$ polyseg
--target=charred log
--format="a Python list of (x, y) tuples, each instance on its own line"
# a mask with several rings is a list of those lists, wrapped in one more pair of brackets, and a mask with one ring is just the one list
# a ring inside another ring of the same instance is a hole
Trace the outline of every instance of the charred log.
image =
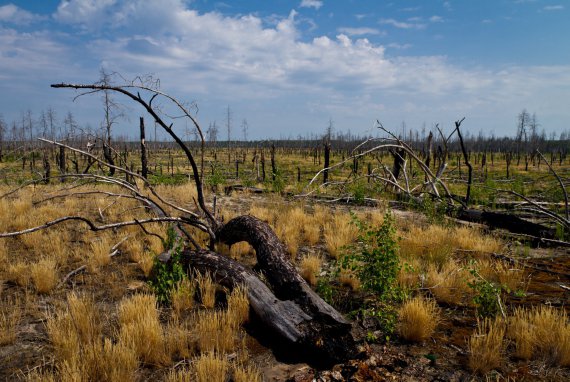
[(295, 350), (303, 353), (312, 362), (331, 365), (354, 357), (356, 353), (354, 342), (348, 327), (335, 325), (334, 321), (324, 320), (322, 316), (314, 314), (307, 314), (295, 301), (278, 299), (274, 294), (259, 278), (255, 273), (234, 260), (208, 250), (192, 251), (183, 251), (182, 258), (187, 268), (203, 272), (210, 272), (213, 276), (217, 283), (230, 289), (240, 284), (246, 286), (251, 310), (262, 323), (273, 333), (277, 334), (284, 342), (278, 342), (283, 347), (293, 346)]
[(510, 232), (520, 234), (536, 236), (549, 239), (555, 239), (556, 235), (555, 230), (546, 226), (522, 219), (512, 214), (488, 211), (483, 211), (471, 209), (462, 209), (458, 211), (456, 218), (472, 222), (481, 223), (495, 229), (499, 228), (504, 229)]
[(258, 266), (262, 271), (268, 283), (279, 300), (291, 302), (312, 319), (303, 322), (303, 339), (297, 343), (313, 347), (316, 350), (320, 350), (325, 358), (336, 360), (352, 356), (356, 353), (354, 340), (350, 332), (351, 324), (337, 311), (316, 294), (299, 274), (288, 258), (285, 248), (268, 224), (252, 216), (240, 216), (231, 220), (217, 231), (217, 239), (229, 245), (242, 241), (248, 242), (256, 251)]

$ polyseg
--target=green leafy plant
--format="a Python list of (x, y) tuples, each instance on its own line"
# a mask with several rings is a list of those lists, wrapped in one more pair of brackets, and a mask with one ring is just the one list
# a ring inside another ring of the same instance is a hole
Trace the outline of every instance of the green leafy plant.
[(320, 277), (317, 281), (316, 288), (316, 292), (328, 303), (332, 305), (334, 304), (335, 291), (333, 287), (329, 278), (325, 277)]
[(398, 246), (395, 233), (394, 220), (389, 212), (385, 214), (383, 223), (377, 228), (368, 226), (353, 215), (353, 223), (356, 224), (359, 230), (358, 243), (347, 247), (347, 253), (340, 259), (340, 268), (352, 270), (360, 281), (363, 289), (367, 291), (375, 293), (379, 298), (384, 298), (395, 297), (397, 288), (395, 284), (400, 267), (398, 252)]
[(501, 307), (500, 304), (500, 298), (504, 287), (496, 284), (487, 280), (481, 276), (479, 274), (475, 269), (471, 269), (470, 273), (475, 277), (473, 281), (468, 282), (469, 287), (474, 290), (475, 294), (473, 301), (476, 307), (478, 316), (483, 317), (495, 317), (499, 312)]
[(161, 303), (166, 304), (170, 303), (170, 297), (172, 289), (187, 276), (182, 263), (182, 244), (175, 233), (173, 228), (169, 228), (164, 245), (171, 253), (171, 257), (168, 263), (164, 263), (157, 258), (154, 259), (153, 269), (151, 273), (152, 276), (148, 282), (154, 292), (157, 296), (157, 300)]
[(221, 185), (225, 184), (226, 180), (226, 178), (221, 167), (221, 166), (216, 165), (212, 165), (212, 169), (211, 174), (205, 177), (205, 181), (206, 185), (207, 185), (215, 189), (216, 189)]
[(444, 225), (446, 222), (446, 205), (443, 203), (438, 203), (431, 198), (428, 194), (422, 198), (420, 202), (413, 200), (411, 204), (412, 208), (418, 211), (423, 213), (426, 217), (429, 223), (433, 224)]
[(273, 192), (280, 193), (284, 191), (286, 185), (284, 177), (280, 169), (277, 168), (274, 175), (274, 179), (270, 181), (271, 187), (273, 191)]

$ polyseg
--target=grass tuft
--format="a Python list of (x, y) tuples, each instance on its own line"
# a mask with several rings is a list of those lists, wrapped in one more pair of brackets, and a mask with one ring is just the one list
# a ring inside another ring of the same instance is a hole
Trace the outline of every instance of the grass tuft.
[(21, 303), (17, 300), (13, 300), (6, 303), (5, 306), (0, 307), (0, 346), (6, 345), (14, 343), (17, 337), (17, 333), (16, 329), (21, 319), (22, 315)]
[(247, 291), (245, 287), (239, 286), (232, 290), (228, 298), (228, 306), (227, 310), (229, 316), (232, 316), (232, 320), (234, 320), (240, 325), (248, 321), (249, 319), (249, 301)]
[(157, 301), (155, 295), (142, 294), (138, 294), (121, 300), (119, 307), (119, 318), (120, 326), (119, 341), (129, 348), (132, 349), (143, 362), (156, 365), (164, 365), (170, 363), (170, 356), (166, 353), (165, 338), (163, 330), (159, 320), (159, 312), (157, 308)]
[(171, 290), (170, 295), (170, 299), (175, 317), (180, 318), (184, 312), (190, 311), (194, 305), (195, 286), (194, 282), (188, 279), (189, 278), (184, 278), (176, 284), (176, 286)]
[(505, 336), (505, 322), (500, 318), (492, 320), (487, 318), (478, 322), (476, 332), (468, 339), (469, 357), (468, 364), (472, 371), (480, 374), (484, 374), (501, 366), (503, 361), (504, 345), (503, 341)]
[(401, 336), (405, 339), (412, 342), (420, 342), (425, 340), (432, 335), (439, 321), (439, 310), (434, 300), (427, 300), (421, 297), (417, 297), (407, 301), (399, 308), (399, 331)]
[(201, 302), (205, 308), (213, 308), (215, 305), (215, 298), (216, 286), (212, 279), (210, 273), (206, 272), (205, 274), (197, 273), (196, 278), (195, 277), (197, 283)]
[(41, 294), (50, 293), (57, 284), (58, 279), (57, 264), (55, 259), (46, 256), (35, 263), (31, 263), (29, 269), (29, 273), (33, 284), (37, 292)]
[(200, 351), (205, 352), (215, 351), (223, 353), (232, 352), (235, 348), (239, 325), (236, 316), (224, 311), (200, 311), (197, 316), (195, 327), (198, 345)]
[(230, 365), (227, 360), (220, 355), (218, 355), (212, 352), (205, 353), (195, 360), (194, 368), (196, 376), (196, 382), (225, 382), (230, 368)]
[(301, 266), (300, 274), (311, 286), (315, 286), (317, 282), (317, 276), (319, 272), (322, 265), (322, 258), (317, 255), (308, 255), (302, 258), (300, 268)]
[(358, 229), (352, 222), (350, 215), (346, 214), (335, 214), (332, 220), (325, 224), (324, 229), (324, 239), (327, 250), (333, 258), (338, 259), (341, 253), (342, 248), (356, 240), (358, 233)]

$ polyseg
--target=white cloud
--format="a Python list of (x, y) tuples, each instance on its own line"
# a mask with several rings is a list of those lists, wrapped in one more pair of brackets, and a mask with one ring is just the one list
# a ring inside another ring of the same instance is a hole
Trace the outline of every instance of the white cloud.
[(403, 50), (411, 48), (413, 46), (410, 44), (405, 44), (393, 43), (389, 43), (387, 46), (387, 47), (396, 49)]
[(0, 7), (0, 22), (10, 23), (17, 25), (26, 25), (31, 23), (42, 19), (42, 17), (22, 9), (13, 4), (8, 4)]
[(385, 25), (391, 25), (397, 28), (404, 29), (425, 29), (426, 25), (421, 23), (409, 22), (404, 22), (398, 21), (394, 19), (381, 19), (380, 18), (379, 23)]
[(441, 16), (435, 15), (434, 15), (429, 18), (429, 20), (430, 22), (435, 23), (439, 23), (444, 21), (444, 20)]
[(559, 11), (564, 9), (564, 6), (562, 5), (549, 5), (551, 6), (546, 6), (542, 8), (543, 10), (548, 11)]
[(313, 8), (317, 10), (323, 6), (323, 1), (317, 0), (302, 0), (301, 4), (298, 6), (308, 8)]
[(116, 0), (62, 0), (53, 16), (57, 20), (64, 23), (80, 25), (85, 29), (90, 29), (98, 27), (107, 23), (110, 21), (110, 8), (116, 4)]
[(338, 31), (345, 34), (350, 36), (371, 35), (386, 35), (386, 33), (377, 29), (373, 28), (365, 27), (359, 27), (355, 28), (349, 27), (340, 27), (342, 28), (338, 28)]
[[(380, 118), (387, 122), (411, 122), (453, 120), (462, 115), (489, 115), (489, 123), (509, 123), (523, 104), (539, 113), (556, 112), (568, 120), (570, 116), (564, 103), (570, 87), (570, 67), (507, 67), (500, 71), (454, 65), (445, 56), (400, 56), (398, 52), (412, 47), (403, 43), (376, 44), (361, 36), (382, 34), (375, 28), (339, 28), (337, 37), (319, 36), (309, 41), (300, 34), (296, 11), (270, 22), (254, 15), (226, 16), (216, 12), (200, 13), (189, 8), (185, 1), (167, 0), (169, 4), (139, 0), (107, 2), (107, 7), (97, 7), (95, 2), (75, 0), (61, 10), (59, 21), (77, 23), (78, 29), (90, 28), (94, 33), (83, 33), (78, 46), (76, 36), (56, 32), (28, 33), (0, 28), (0, 73), (8, 79), (2, 83), (10, 89), (47, 89), (49, 83), (63, 80), (89, 82), (97, 79), (97, 69), (102, 63), (111, 70), (121, 72), (127, 79), (139, 74), (154, 73), (160, 77), (163, 89), (183, 99), (195, 99), (199, 103), (203, 122), (209, 107), (230, 104), (237, 109), (240, 105), (251, 126), (276, 126), (277, 119), (283, 130), (299, 125), (299, 131), (330, 116), (341, 123), (342, 119), (334, 114), (346, 112), (346, 126), (369, 126), (366, 121)], [(412, 29), (424, 28), (408, 22), (403, 27), (398, 21), (387, 19), (385, 24)], [(109, 18), (94, 24), (89, 17), (102, 14)], [(507, 122), (496, 116), (509, 113)], [(271, 135), (260, 130), (258, 136)], [(72, 22), (71, 15), (81, 16)], [(21, 102), (12, 106), (17, 111)], [(114, 33), (102, 33), (110, 28)], [(214, 113), (212, 119), (221, 118)]]

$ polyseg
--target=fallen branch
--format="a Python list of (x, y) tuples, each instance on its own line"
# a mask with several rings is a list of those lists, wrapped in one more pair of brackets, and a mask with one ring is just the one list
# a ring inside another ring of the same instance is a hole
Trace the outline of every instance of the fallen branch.
[[(64, 277), (56, 287), (56, 289), (58, 289), (67, 282), (70, 278), (75, 276), (80, 273), (84, 272), (87, 268), (87, 265), (83, 265), (65, 275)], [(109, 255), (110, 258), (112, 258), (121, 253), (119, 252), (118, 248), (124, 241), (128, 239), (129, 236), (127, 236), (124, 238), (116, 244), (111, 248), (111, 252)]]

